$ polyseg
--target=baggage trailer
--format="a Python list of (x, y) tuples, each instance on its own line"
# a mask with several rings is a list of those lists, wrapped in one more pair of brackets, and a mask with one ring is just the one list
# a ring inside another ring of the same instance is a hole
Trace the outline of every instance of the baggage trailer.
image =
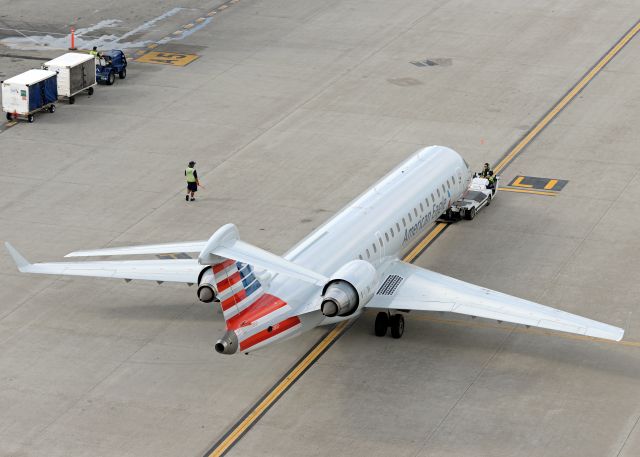
[(55, 112), (55, 105), (58, 96), (57, 89), (57, 76), (55, 72), (46, 70), (33, 69), (3, 81), (2, 82), (2, 108), (6, 115), (7, 120), (22, 118), (26, 118), (29, 122), (33, 122), (34, 118), (33, 114), (39, 111), (47, 110), (51, 113)]
[(57, 88), (59, 97), (66, 97), (70, 104), (74, 104), (76, 95), (84, 91), (91, 95), (93, 94), (96, 83), (96, 60), (93, 55), (81, 53), (67, 53), (43, 64), (41, 69), (53, 71), (57, 73)]

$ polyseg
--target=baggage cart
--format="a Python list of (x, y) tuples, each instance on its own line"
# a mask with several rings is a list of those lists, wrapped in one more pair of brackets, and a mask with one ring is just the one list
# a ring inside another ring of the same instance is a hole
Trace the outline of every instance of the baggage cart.
[(34, 122), (34, 113), (47, 109), (51, 113), (55, 112), (55, 104), (57, 100), (57, 77), (56, 73), (51, 71), (38, 69), (33, 69), (3, 81), (2, 82), (2, 108), (6, 115), (7, 120), (25, 118), (30, 122)]
[(41, 69), (53, 71), (57, 73), (57, 88), (59, 97), (66, 97), (71, 105), (75, 102), (75, 96), (85, 90), (89, 96), (93, 94), (96, 83), (96, 60), (93, 55), (81, 53), (67, 53), (43, 64)]

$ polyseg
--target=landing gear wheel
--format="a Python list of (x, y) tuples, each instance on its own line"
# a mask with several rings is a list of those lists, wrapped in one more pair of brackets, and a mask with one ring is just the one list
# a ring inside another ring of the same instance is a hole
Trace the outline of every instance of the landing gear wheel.
[(69, 103), (70, 105), (75, 103), (75, 98), (76, 97), (72, 96), (70, 97), (69, 98)]
[(34, 121), (34, 116), (31, 114), (30, 113), (27, 117), (27, 119), (29, 123), (33, 123)]
[(88, 90), (88, 94), (89, 96), (93, 95), (94, 91), (94, 88), (92, 87), (91, 86)]
[(389, 326), (389, 315), (385, 312), (379, 312), (376, 317), (375, 321), (374, 330), (375, 335), (379, 337), (383, 337), (387, 334), (387, 330)]
[(54, 113), (56, 109), (55, 106), (56, 105), (51, 105), (48, 109), (48, 110), (50, 113)]
[(475, 218), (476, 214), (477, 211), (475, 207), (472, 208), (466, 212), (466, 216), (465, 214), (467, 220), (472, 220)]
[(119, 78), (121, 79), (125, 79), (126, 77), (126, 68), (123, 68), (122, 71), (119, 72)]
[(404, 332), (404, 318), (402, 314), (395, 314), (391, 316), (390, 322), (391, 332), (391, 336), (395, 339), (401, 338)]
[(115, 81), (115, 75), (113, 71), (109, 73), (108, 78), (106, 82), (107, 85), (113, 85)]
[(13, 119), (13, 114), (11, 113), (6, 113), (6, 117), (7, 121), (12, 121)]

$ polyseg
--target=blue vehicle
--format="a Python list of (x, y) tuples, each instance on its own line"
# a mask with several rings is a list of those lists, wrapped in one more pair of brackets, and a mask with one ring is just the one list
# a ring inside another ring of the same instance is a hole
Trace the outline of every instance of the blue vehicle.
[(111, 86), (115, 81), (115, 75), (117, 74), (120, 79), (124, 79), (126, 75), (127, 60), (125, 54), (120, 50), (109, 50), (101, 53), (101, 56), (96, 67), (96, 79), (98, 83), (104, 83)]

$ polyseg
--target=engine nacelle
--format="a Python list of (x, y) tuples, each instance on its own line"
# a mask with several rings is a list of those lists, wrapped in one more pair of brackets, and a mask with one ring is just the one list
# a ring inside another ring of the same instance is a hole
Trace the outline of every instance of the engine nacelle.
[(209, 303), (214, 301), (217, 297), (218, 293), (214, 276), (213, 271), (211, 267), (208, 267), (200, 273), (200, 277), (198, 282), (198, 286), (197, 293), (198, 297), (202, 302)]
[(321, 310), (324, 315), (328, 317), (341, 316), (347, 316), (352, 314), (357, 310), (359, 306), (364, 306), (374, 295), (378, 282), (378, 278), (376, 270), (369, 262), (362, 260), (353, 260), (340, 268), (323, 288)]

